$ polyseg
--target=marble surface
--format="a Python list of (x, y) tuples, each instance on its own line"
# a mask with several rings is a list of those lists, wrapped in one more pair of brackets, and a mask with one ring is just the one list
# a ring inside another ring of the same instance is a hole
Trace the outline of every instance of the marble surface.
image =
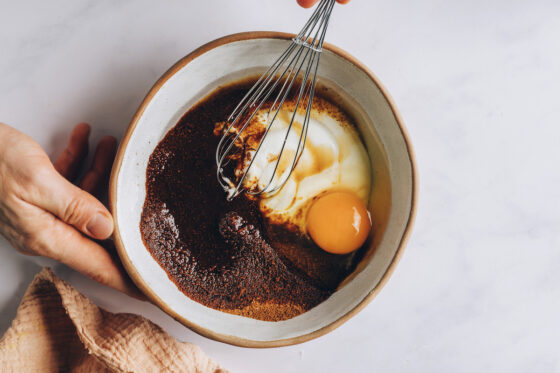
[[(41, 265), (53, 265), (57, 273), (110, 311), (140, 312), (180, 339), (200, 345), (211, 356), (234, 372), (323, 372), (327, 371), (432, 372), (469, 372), (478, 371), (545, 372), (560, 371), (558, 347), (560, 303), (560, 217), (560, 150), (560, 21), (560, 2), (555, 0), (381, 1), (354, 0), (349, 6), (337, 6), (327, 40), (351, 52), (372, 69), (391, 92), (409, 130), (416, 151), (420, 180), (420, 197), (416, 225), (405, 255), (388, 285), (366, 309), (334, 332), (314, 341), (292, 347), (264, 350), (243, 349), (208, 340), (185, 328), (153, 306), (127, 298), (49, 260), (23, 257), (0, 240), (0, 334), (8, 327), (24, 291)], [(0, 119), (31, 135), (53, 156), (63, 148), (69, 130), (75, 122), (86, 121), (94, 125), (93, 138), (109, 133), (121, 137), (141, 99), (159, 76), (178, 59), (205, 42), (230, 33), (252, 30), (297, 31), (308, 15), (291, 0), (119, 1), (100, 0), (0, 2)]]

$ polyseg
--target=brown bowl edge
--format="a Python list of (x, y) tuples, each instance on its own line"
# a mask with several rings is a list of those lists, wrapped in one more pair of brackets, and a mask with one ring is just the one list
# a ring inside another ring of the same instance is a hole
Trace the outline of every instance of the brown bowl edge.
[[(347, 52), (333, 45), (325, 43), (324, 48), (347, 60), (366, 73), (379, 88), (389, 104), (401, 131), (408, 151), (412, 172), (412, 184), (411, 207), (406, 227), (394, 257), (378, 284), (365, 296), (359, 304), (343, 316), (322, 328), (301, 336), (271, 341), (255, 341), (218, 333), (200, 326), (183, 317), (175, 312), (147, 286), (126, 254), (120, 234), (117, 220), (115, 219), (114, 241), (119, 256), (127, 272), (138, 288), (156, 305), (176, 320), (190, 329), (201, 335), (214, 340), (246, 348), (271, 348), (299, 344), (317, 338), (330, 332), (343, 324), (369, 304), (382, 289), (390, 278), (402, 256), (407, 242), (410, 236), (417, 208), (417, 176), (416, 163), (409, 136), (394, 102), (385, 88), (374, 74), (363, 64)], [(117, 180), (127, 145), (139, 119), (149, 103), (164, 83), (179, 70), (199, 56), (217, 47), (234, 42), (256, 39), (292, 39), (295, 35), (281, 32), (261, 31), (253, 31), (234, 34), (223, 37), (210, 42), (198, 48), (181, 59), (163, 74), (149, 91), (131, 121), (120, 144), (111, 173), (109, 187), (109, 204), (112, 215), (116, 218), (116, 200)]]

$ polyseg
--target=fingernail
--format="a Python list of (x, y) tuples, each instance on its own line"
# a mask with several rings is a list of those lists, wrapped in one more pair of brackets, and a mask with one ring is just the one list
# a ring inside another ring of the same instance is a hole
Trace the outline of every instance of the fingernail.
[(100, 239), (104, 239), (110, 236), (112, 232), (113, 228), (112, 222), (103, 214), (98, 213), (87, 223), (86, 228), (87, 232), (93, 237)]

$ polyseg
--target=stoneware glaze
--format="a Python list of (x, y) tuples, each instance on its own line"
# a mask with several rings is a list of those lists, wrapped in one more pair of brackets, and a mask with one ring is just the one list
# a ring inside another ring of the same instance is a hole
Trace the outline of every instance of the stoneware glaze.
[(273, 347), (300, 343), (322, 335), (332, 330), (354, 315), (375, 297), (394, 271), (410, 233), (416, 205), (416, 180), (414, 159), (407, 134), (394, 104), (375, 76), (363, 65), (347, 53), (331, 45), (325, 45), (319, 72), (320, 79), (335, 98), (340, 97), (346, 109), (355, 116), (364, 142), (372, 160), (373, 189), (369, 207), (374, 221), (373, 234), (369, 241), (370, 249), (356, 270), (329, 299), (307, 312), (290, 320), (278, 322), (265, 322), (221, 312), (204, 306), (186, 297), (169, 278), (144, 246), (139, 229), (140, 218), (145, 196), (146, 168), (149, 157), (157, 144), (189, 108), (219, 86), (262, 70), (273, 62), (291, 41), (292, 35), (268, 32), (254, 32), (231, 35), (214, 41), (198, 49), (179, 61), (159, 79), (141, 104), (128, 129), (120, 146), (112, 172), (110, 186), (110, 203), (115, 222), (115, 243), (124, 266), (135, 283), (153, 302), (177, 320), (202, 335), (231, 344), (249, 347)]

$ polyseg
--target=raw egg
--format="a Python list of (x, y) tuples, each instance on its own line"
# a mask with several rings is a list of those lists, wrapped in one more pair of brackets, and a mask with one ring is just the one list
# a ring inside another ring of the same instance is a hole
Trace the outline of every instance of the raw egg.
[[(314, 97), (308, 127), (309, 134), (297, 165), (282, 188), (275, 193), (264, 193), (260, 201), (260, 209), (264, 216), (276, 224), (297, 227), (301, 234), (307, 234), (307, 212), (318, 196), (322, 196), (329, 192), (342, 191), (353, 194), (367, 204), (372, 187), (372, 165), (366, 147), (361, 138), (355, 119), (348, 115), (332, 102), (318, 96)], [(238, 160), (236, 165), (238, 169), (247, 171), (246, 186), (249, 190), (256, 179), (260, 189), (264, 189), (273, 175), (275, 167), (279, 166), (271, 184), (272, 188), (280, 183), (291, 168), (291, 162), (298, 149), (302, 124), (305, 120), (306, 111), (300, 110), (297, 114), (290, 130), (290, 125), (297, 99), (284, 103), (266, 137), (262, 142), (260, 152)], [(246, 131), (250, 133), (265, 133), (269, 120), (268, 109), (261, 109)], [(283, 146), (285, 146), (281, 159), (278, 157)]]
[(310, 208), (307, 215), (307, 229), (308, 233), (316, 244), (324, 250), (330, 253), (337, 254), (347, 254), (356, 250), (363, 245), (369, 234), (371, 227), (371, 221), (367, 209), (362, 200), (352, 193), (344, 192), (332, 192), (321, 197), (314, 202)]

